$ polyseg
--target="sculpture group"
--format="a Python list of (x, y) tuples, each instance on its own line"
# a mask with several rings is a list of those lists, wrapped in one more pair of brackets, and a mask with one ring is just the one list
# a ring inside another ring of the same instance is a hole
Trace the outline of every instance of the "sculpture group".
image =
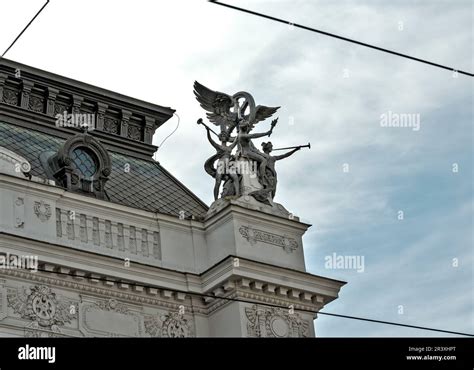
[[(271, 154), (274, 149), (271, 142), (263, 142), (261, 151), (253, 144), (252, 140), (271, 135), (279, 118), (272, 120), (270, 129), (266, 132), (256, 133), (252, 132), (256, 124), (271, 117), (280, 107), (256, 106), (252, 95), (243, 91), (230, 95), (209, 89), (196, 81), (194, 85), (194, 93), (202, 108), (206, 109), (208, 120), (220, 128), (220, 132), (215, 131), (199, 119), (197, 123), (203, 125), (207, 131), (207, 137), (212, 146), (216, 149), (216, 153), (206, 161), (204, 167), (207, 173), (215, 179), (214, 194), (215, 201), (219, 198), (219, 191), (223, 182), (220, 198), (248, 195), (263, 203), (271, 205), (275, 196), (277, 183), (277, 175), (274, 162), (290, 156), (303, 147), (310, 147), (310, 144), (280, 149), (292, 149), (284, 154), (275, 156)], [(216, 135), (217, 141), (213, 139), (212, 135)]]

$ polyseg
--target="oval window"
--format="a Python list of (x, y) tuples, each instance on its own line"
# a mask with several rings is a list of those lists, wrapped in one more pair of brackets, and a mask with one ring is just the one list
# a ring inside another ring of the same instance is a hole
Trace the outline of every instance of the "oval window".
[(71, 154), (71, 158), (72, 162), (78, 171), (85, 177), (91, 178), (97, 171), (97, 161), (94, 154), (88, 149), (79, 147), (73, 150)]

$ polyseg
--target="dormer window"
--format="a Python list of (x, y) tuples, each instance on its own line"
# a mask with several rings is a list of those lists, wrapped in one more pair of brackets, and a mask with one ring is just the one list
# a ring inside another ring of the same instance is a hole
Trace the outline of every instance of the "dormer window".
[(111, 164), (109, 154), (103, 145), (97, 140), (87, 133), (80, 133), (68, 139), (56, 153), (47, 152), (40, 156), (41, 161), (47, 173), (66, 189), (78, 192), (87, 193), (101, 199), (105, 199), (105, 185), (111, 172)]

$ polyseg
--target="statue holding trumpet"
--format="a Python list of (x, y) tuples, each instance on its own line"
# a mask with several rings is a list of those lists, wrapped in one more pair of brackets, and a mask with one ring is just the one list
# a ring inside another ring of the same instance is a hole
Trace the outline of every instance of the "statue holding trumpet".
[[(207, 117), (213, 124), (220, 127), (219, 133), (204, 123), (201, 118), (197, 121), (198, 125), (203, 125), (206, 129), (209, 142), (216, 149), (216, 153), (206, 161), (204, 167), (207, 173), (215, 179), (214, 198), (219, 200), (219, 191), (223, 182), (220, 198), (250, 196), (259, 202), (272, 205), (276, 192), (277, 182), (276, 161), (289, 157), (303, 148), (311, 148), (310, 144), (280, 148), (274, 148), (271, 142), (262, 142), (262, 150), (257, 149), (251, 140), (271, 135), (279, 118), (274, 119), (269, 130), (261, 133), (252, 132), (256, 124), (272, 116), (280, 107), (256, 106), (252, 94), (242, 91), (231, 96), (224, 93), (211, 90), (195, 81), (194, 90), (196, 98), (204, 109), (208, 112)], [(290, 150), (282, 155), (271, 155), (272, 151)], [(221, 144), (216, 143), (211, 137), (211, 133), (218, 137)], [(232, 136), (235, 130), (237, 135)], [(235, 154), (231, 152), (236, 148)]]

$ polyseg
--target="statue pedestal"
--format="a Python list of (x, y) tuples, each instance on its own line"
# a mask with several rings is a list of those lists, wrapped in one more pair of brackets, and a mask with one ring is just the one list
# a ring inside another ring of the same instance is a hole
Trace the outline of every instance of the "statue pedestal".
[(212, 204), (205, 219), (207, 241), (209, 261), (211, 265), (230, 255), (248, 258), (254, 260), (300, 270), (305, 270), (302, 237), (310, 225), (301, 222), (281, 205), (277, 203), (267, 205), (257, 201), (249, 195), (244, 195), (239, 198), (219, 199)]
[[(338, 297), (338, 293), (344, 282), (313, 275), (306, 272), (301, 238), (310, 225), (300, 222), (298, 218), (293, 216), (282, 206), (276, 203), (269, 205), (258, 202), (251, 196), (245, 195), (237, 199), (230, 197), (218, 200), (212, 204), (204, 221), (208, 268), (202, 275), (205, 295), (218, 298), (208, 298), (210, 336), (219, 337), (227, 336), (236, 337), (315, 337), (313, 321), (322, 307)], [(241, 301), (223, 301), (217, 297), (230, 297)]]

